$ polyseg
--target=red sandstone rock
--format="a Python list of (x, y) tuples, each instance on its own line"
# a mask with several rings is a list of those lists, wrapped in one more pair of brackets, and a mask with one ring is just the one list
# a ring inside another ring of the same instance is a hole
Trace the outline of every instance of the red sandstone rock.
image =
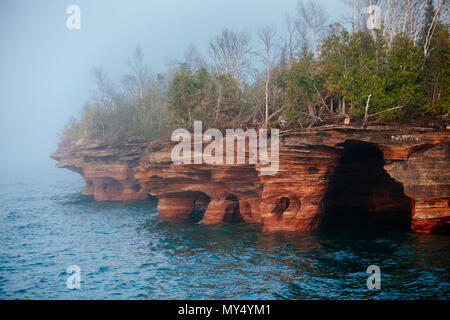
[(130, 201), (148, 199), (148, 191), (137, 182), (134, 177), (135, 171), (139, 163), (140, 155), (147, 145), (143, 143), (132, 143), (116, 147), (108, 146), (92, 140), (87, 140), (77, 145), (69, 148), (60, 148), (50, 157), (58, 161), (56, 166), (60, 168), (66, 168), (80, 174), (87, 183), (83, 191), (83, 195), (93, 195), (96, 200), (113, 200)]
[(414, 200), (414, 206), (412, 214), (412, 230), (424, 233), (441, 233), (445, 232), (446, 225), (450, 225), (450, 173), (449, 167), (450, 151), (450, 142), (446, 141), (428, 149), (413, 154), (407, 160), (386, 166), (387, 172), (394, 178), (403, 183), (405, 193)]
[[(346, 218), (358, 220), (362, 211), (367, 213), (367, 223), (380, 222), (388, 224), (409, 221), (413, 231), (427, 233), (448, 233), (450, 218), (449, 132), (423, 128), (415, 128), (369, 127), (365, 129), (346, 127), (329, 127), (287, 133), (282, 136), (278, 172), (274, 175), (260, 175), (261, 165), (176, 165), (171, 162), (170, 153), (175, 143), (161, 139), (146, 144), (140, 143), (110, 147), (91, 142), (70, 148), (59, 150), (51, 157), (59, 161), (57, 166), (67, 168), (81, 174), (86, 182), (85, 194), (93, 194), (96, 200), (130, 200), (145, 199), (148, 193), (159, 198), (158, 211), (163, 218), (189, 219), (194, 209), (207, 207), (202, 222), (208, 224), (241, 220), (251, 223), (262, 223), (264, 231), (310, 231), (319, 228), (325, 220)], [(346, 162), (344, 155), (349, 153), (351, 159), (353, 147), (361, 149), (358, 153), (364, 155), (365, 150), (375, 150), (374, 154)], [(339, 211), (344, 211), (345, 215), (338, 215)], [(371, 156), (380, 158), (372, 161)]]

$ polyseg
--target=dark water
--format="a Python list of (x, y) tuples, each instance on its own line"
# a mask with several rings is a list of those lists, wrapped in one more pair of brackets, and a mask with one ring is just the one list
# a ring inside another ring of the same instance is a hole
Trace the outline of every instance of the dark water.
[[(137, 203), (99, 203), (80, 195), (83, 183), (79, 177), (67, 171), (55, 169), (22, 178), (14, 175), (9, 178), (2, 177), (0, 183), (0, 299), (367, 299), (446, 299), (450, 298), (449, 285), (450, 240), (448, 236), (429, 236), (395, 231), (340, 230), (331, 234), (317, 233), (296, 234), (262, 233), (258, 226), (239, 224), (220, 225), (211, 227), (196, 224), (167, 222), (158, 218), (155, 202), (146, 201)], [(81, 288), (71, 290), (66, 287), (66, 267), (77, 264), (81, 270)], [(381, 269), (381, 290), (369, 290), (365, 284), (369, 275), (365, 272), (369, 265), (378, 265)]]

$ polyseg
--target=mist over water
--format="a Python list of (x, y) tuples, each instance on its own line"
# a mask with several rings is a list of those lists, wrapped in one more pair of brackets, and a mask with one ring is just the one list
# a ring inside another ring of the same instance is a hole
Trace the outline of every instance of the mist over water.
[[(22, 1), (2, 0), (0, 4), (0, 134), (0, 149), (2, 153), (0, 160), (0, 177), (12, 170), (18, 171), (30, 166), (39, 171), (42, 166), (48, 166), (48, 154), (55, 151), (58, 143), (58, 135), (71, 116), (79, 117), (84, 103), (92, 98), (96, 85), (91, 73), (93, 68), (105, 69), (117, 90), (121, 87), (121, 82), (128, 69), (126, 62), (138, 45), (143, 49), (145, 63), (154, 75), (166, 71), (171, 63), (180, 59), (190, 45), (196, 46), (204, 55), (210, 39), (226, 27), (255, 33), (257, 27), (272, 23), (280, 26), (280, 33), (284, 28), (285, 13), (295, 8), (296, 0), (277, 2), (270, 0), (259, 0), (257, 7), (253, 1), (230, 0), (226, 2), (199, 0), (194, 2), (175, 0), (136, 0), (132, 1), (114, 0), (78, 0), (74, 1), (48, 0), (26, 0)], [(68, 30), (66, 25), (68, 5), (78, 5), (81, 10), (81, 30)], [(330, 11), (339, 5), (326, 2)]]
[[(83, 181), (79, 176), (65, 170), (52, 169), (31, 175), (12, 176), (0, 182), (0, 299), (367, 299), (448, 299), (450, 295), (448, 250), (450, 245), (448, 236), (430, 236), (397, 231), (337, 230), (332, 233), (262, 233), (259, 226), (242, 223), (207, 226), (185, 222), (170, 222), (159, 219), (154, 200), (133, 203), (113, 202), (95, 202), (92, 198), (81, 196)], [(368, 290), (366, 268), (374, 263), (381, 268), (381, 290)], [(71, 290), (66, 287), (67, 278), (66, 267), (77, 264), (81, 270), (81, 288)]]
[[(80, 194), (85, 183), (79, 176), (66, 170), (57, 170), (48, 155), (57, 149), (58, 134), (71, 116), (78, 116), (84, 102), (90, 99), (94, 85), (90, 72), (94, 66), (104, 68), (118, 87), (127, 68), (125, 62), (136, 46), (142, 46), (145, 62), (155, 74), (166, 71), (168, 62), (181, 58), (191, 43), (204, 54), (211, 38), (227, 27), (237, 31), (247, 31), (255, 38), (256, 28), (271, 24), (278, 26), (280, 34), (285, 32), (285, 13), (293, 11), (298, 0), (280, 1), (264, 0), (252, 1), (231, 0), (224, 2), (206, 0), (190, 1), (118, 1), (1, 0), (0, 6), (0, 140), (0, 299), (367, 299), (449, 299), (450, 240), (448, 236), (430, 236), (389, 230), (336, 230), (331, 233), (262, 233), (261, 226), (242, 223), (206, 226), (189, 222), (170, 222), (159, 219), (155, 201), (127, 202), (97, 202)], [(72, 3), (81, 7), (81, 30), (69, 31), (66, 27), (66, 9)], [(381, 290), (368, 290), (366, 268), (377, 264), (381, 269)], [(67, 266), (78, 265), (81, 271), (81, 289), (67, 289)], [(342, 1), (322, 1), (334, 19), (345, 12)]]

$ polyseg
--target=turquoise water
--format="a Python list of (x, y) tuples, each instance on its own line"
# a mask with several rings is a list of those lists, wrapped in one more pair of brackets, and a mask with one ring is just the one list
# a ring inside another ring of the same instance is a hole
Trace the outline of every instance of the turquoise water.
[[(308, 233), (302, 234), (262, 233), (260, 227), (240, 223), (206, 226), (185, 222), (168, 222), (158, 218), (155, 201), (131, 203), (99, 203), (80, 195), (83, 185), (81, 178), (65, 170), (54, 169), (29, 176), (4, 175), (0, 181), (0, 299), (367, 299), (448, 299), (450, 295), (449, 275), (450, 257), (450, 237), (422, 235), (397, 231), (337, 230), (332, 233)], [(370, 275), (365, 272), (369, 265), (378, 265), (381, 269), (381, 290), (369, 290), (365, 284)], [(69, 275), (65, 270), (72, 265), (78, 265), (81, 271), (81, 289), (67, 289), (66, 282)]]

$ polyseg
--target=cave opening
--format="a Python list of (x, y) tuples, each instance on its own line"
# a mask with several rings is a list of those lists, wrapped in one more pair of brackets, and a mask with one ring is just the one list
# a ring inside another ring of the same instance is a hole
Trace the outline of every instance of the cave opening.
[(201, 221), (207, 208), (210, 201), (210, 197), (206, 194), (202, 192), (196, 192), (195, 196), (194, 197), (194, 207), (192, 212), (190, 215), (190, 221), (194, 223), (197, 223)]
[[(100, 181), (99, 186), (101, 188), (101, 192), (105, 195), (110, 199), (115, 199), (120, 197), (123, 191), (123, 186), (121, 182), (115, 179), (111, 178), (105, 178)], [(100, 191), (99, 189), (96, 190)]]
[(278, 199), (276, 203), (276, 205), (273, 211), (278, 219), (281, 219), (283, 215), (284, 212), (288, 209), (290, 205), (290, 201), (289, 198), (285, 197), (281, 197), (283, 198)]
[(358, 141), (346, 141), (343, 145), (343, 151), (337, 167), (334, 172), (328, 179), (328, 187), (324, 202), (325, 213), (321, 225), (323, 230), (331, 230), (360, 227), (371, 228), (391, 228), (409, 230), (411, 226), (412, 200), (405, 195), (402, 185), (389, 176), (384, 169), (384, 161), (383, 154), (374, 144)]
[(234, 223), (241, 222), (244, 220), (243, 219), (240, 212), (239, 200), (236, 196), (232, 195), (228, 196), (224, 199), (231, 202), (226, 206), (225, 213), (223, 220), (223, 222), (229, 222)]
[(143, 188), (139, 185), (141, 184), (134, 184), (131, 188), (134, 192), (138, 192)]
[(147, 196), (147, 200), (151, 203), (152, 203), (152, 205), (156, 206), (158, 205), (159, 199), (158, 197), (154, 196), (149, 193)]

